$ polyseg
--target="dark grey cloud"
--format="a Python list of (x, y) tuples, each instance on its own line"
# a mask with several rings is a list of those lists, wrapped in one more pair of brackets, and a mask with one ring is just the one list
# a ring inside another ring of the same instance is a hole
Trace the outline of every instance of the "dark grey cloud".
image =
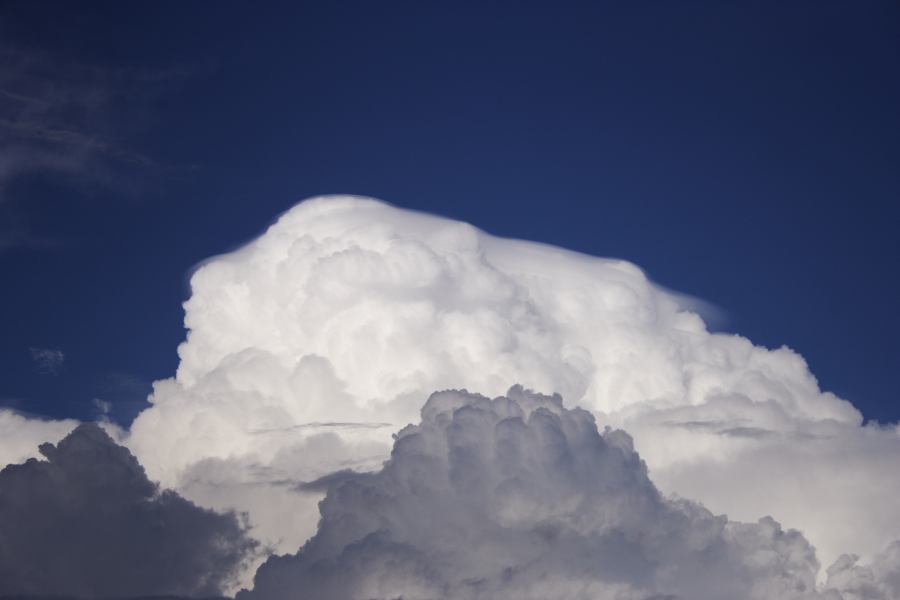
[(23, 464), (6, 466), (0, 473), (0, 595), (62, 595), (84, 597), (134, 596), (171, 594), (197, 596), (220, 594), (231, 582), (237, 571), (255, 552), (255, 544), (246, 536), (246, 527), (235, 514), (221, 514), (198, 507), (172, 491), (162, 491), (147, 478), (142, 467), (126, 448), (119, 446), (96, 424), (82, 424), (56, 445), (44, 444), (39, 448), (46, 460), (31, 459)]
[(815, 588), (819, 565), (813, 548), (799, 532), (784, 529), (768, 516), (756, 523), (731, 522), (694, 502), (665, 498), (654, 486), (627, 433), (608, 429), (601, 434), (588, 411), (564, 408), (560, 398), (539, 395), (514, 387), (507, 396), (490, 399), (464, 391), (434, 393), (421, 411), (421, 424), (407, 426), (396, 435), (391, 457), (380, 472), (361, 474), (340, 472), (307, 485), (327, 489), (317, 534), (294, 555), (271, 557), (257, 572), (253, 591), (242, 591), (238, 600), (322, 599), (564, 599), (615, 598), (619, 600), (658, 598), (757, 600), (842, 598), (836, 590), (825, 592)]

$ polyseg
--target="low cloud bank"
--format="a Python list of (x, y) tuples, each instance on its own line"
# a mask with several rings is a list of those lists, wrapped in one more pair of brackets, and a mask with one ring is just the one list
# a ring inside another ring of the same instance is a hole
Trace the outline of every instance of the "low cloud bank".
[(45, 460), (30, 459), (23, 464), (9, 465), (0, 472), (0, 596), (27, 595), (62, 595), (89, 598), (117, 596), (179, 595), (202, 596), (218, 595), (232, 584), (237, 571), (255, 550), (255, 543), (246, 536), (245, 528), (234, 514), (220, 514), (198, 507), (171, 491), (162, 491), (148, 480), (142, 468), (126, 448), (117, 445), (102, 429), (93, 424), (81, 424), (56, 445), (45, 443), (39, 449)]
[(799, 531), (785, 530), (768, 516), (753, 524), (731, 522), (690, 501), (666, 499), (653, 484), (627, 433), (608, 429), (601, 435), (588, 411), (564, 408), (559, 397), (540, 396), (515, 387), (505, 396), (492, 399), (465, 392), (450, 391), (433, 394), (422, 410), (421, 422), (398, 432), (390, 459), (379, 472), (327, 478), (318, 533), (295, 555), (270, 558), (257, 572), (254, 590), (240, 593), (237, 600), (279, 600), (290, 598), (395, 599), (560, 599), (615, 598), (619, 600), (661, 598), (776, 600), (897, 598), (897, 543), (894, 547), (892, 569), (853, 567), (851, 557), (829, 569), (831, 589), (817, 592), (815, 581), (819, 566), (813, 549)]

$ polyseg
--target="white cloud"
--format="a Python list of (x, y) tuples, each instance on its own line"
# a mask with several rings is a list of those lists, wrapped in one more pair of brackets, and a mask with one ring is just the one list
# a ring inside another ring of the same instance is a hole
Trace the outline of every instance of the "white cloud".
[(38, 456), (38, 446), (44, 442), (56, 443), (78, 425), (77, 421), (71, 420), (43, 420), (23, 415), (18, 412), (8, 409), (0, 408), (0, 466), (19, 463), (31, 458)]
[(787, 348), (767, 350), (739, 336), (709, 333), (699, 315), (684, 307), (686, 302), (655, 286), (632, 263), (590, 257), (541, 244), (495, 238), (471, 226), (352, 196), (308, 200), (283, 215), (264, 235), (239, 250), (207, 261), (192, 274), (192, 296), (185, 304), (186, 342), (179, 347), (180, 364), (175, 378), (156, 382), (150, 407), (135, 422), (127, 442), (154, 477), (207, 505), (248, 510), (259, 536), (281, 552), (291, 552), (313, 532), (316, 495), (290, 493), (291, 482), (309, 480), (345, 466), (377, 466), (388, 450), (391, 430), (415, 420), (422, 401), (432, 390), (463, 387), (496, 396), (513, 383), (564, 397), (567, 405), (588, 407), (602, 422), (628, 430), (663, 490), (703, 501), (712, 509), (749, 522), (768, 514), (806, 534), (826, 565), (845, 551), (870, 556), (900, 535), (899, 481), (900, 441), (896, 427), (865, 426), (853, 405), (819, 388), (802, 357)]
[[(601, 435), (588, 411), (564, 409), (560, 398), (535, 395), (516, 387), (494, 400), (465, 392), (447, 391), (433, 394), (422, 410), (422, 421), (398, 432), (391, 457), (380, 472), (329, 478), (318, 532), (296, 555), (271, 558), (258, 570), (253, 591), (240, 594), (237, 600), (264, 600), (338, 598), (349, 600), (504, 599), (673, 599), (788, 600), (841, 598), (833, 593), (818, 593), (815, 582), (818, 565), (813, 549), (799, 532), (785, 530), (769, 517), (752, 524), (730, 522), (691, 502), (666, 500), (653, 485), (627, 433), (608, 429)], [(877, 574), (869, 578), (877, 586), (882, 582)]]

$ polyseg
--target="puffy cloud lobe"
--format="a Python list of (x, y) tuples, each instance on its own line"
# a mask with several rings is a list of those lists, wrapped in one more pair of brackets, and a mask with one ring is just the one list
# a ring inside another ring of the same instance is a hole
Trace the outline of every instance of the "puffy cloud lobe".
[(770, 517), (753, 524), (732, 523), (691, 502), (666, 500), (649, 480), (646, 468), (625, 432), (608, 429), (601, 435), (588, 411), (564, 408), (560, 398), (538, 395), (514, 386), (505, 397), (489, 398), (465, 392), (446, 391), (432, 395), (422, 410), (421, 424), (407, 426), (396, 435), (391, 458), (379, 472), (327, 478), (318, 533), (296, 555), (272, 557), (258, 570), (253, 591), (240, 593), (239, 600), (276, 600), (285, 598), (404, 599), (548, 598), (567, 599), (596, 598), (637, 599), (660, 598), (781, 600), (821, 597), (814, 586), (818, 565), (813, 549), (798, 531), (785, 531)]
[(900, 598), (900, 539), (889, 545), (884, 551), (878, 554), (869, 566), (858, 565), (858, 557), (854, 555), (844, 555), (827, 570), (829, 587), (841, 591), (844, 600), (889, 600)]
[[(154, 478), (207, 505), (248, 510), (258, 535), (283, 552), (291, 552), (312, 532), (315, 495), (288, 494), (284, 482), (311, 479), (340, 468), (376, 465), (389, 449), (388, 422), (398, 427), (415, 420), (421, 399), (433, 390), (464, 387), (496, 396), (515, 382), (546, 393), (560, 392), (569, 404), (583, 406), (607, 422), (630, 431), (662, 490), (701, 500), (714, 510), (751, 522), (767, 513), (805, 532), (828, 563), (845, 551), (871, 555), (900, 534), (899, 482), (894, 475), (900, 456), (897, 427), (861, 426), (862, 416), (848, 402), (820, 389), (802, 357), (787, 348), (766, 350), (737, 335), (711, 334), (689, 303), (653, 285), (636, 266), (622, 261), (595, 258), (539, 244), (495, 238), (466, 224), (398, 209), (370, 199), (331, 196), (304, 202), (283, 215), (265, 234), (239, 250), (206, 262), (192, 275), (192, 296), (185, 305), (188, 338), (180, 347), (177, 377), (155, 383), (151, 407), (136, 420), (127, 441)], [(296, 467), (290, 461), (326, 429), (339, 453), (320, 452)], [(245, 493), (248, 480), (272, 493)], [(293, 515), (290, 528), (281, 526), (286, 515)]]
[(97, 424), (82, 424), (56, 445), (45, 443), (39, 448), (46, 460), (29, 459), (25, 464), (9, 465), (0, 472), (0, 595), (58, 595), (96, 597), (177, 594), (190, 595), (214, 595), (229, 586), (236, 570), (255, 548), (235, 514), (219, 514), (196, 506), (172, 491), (160, 491), (125, 447), (118, 446)]

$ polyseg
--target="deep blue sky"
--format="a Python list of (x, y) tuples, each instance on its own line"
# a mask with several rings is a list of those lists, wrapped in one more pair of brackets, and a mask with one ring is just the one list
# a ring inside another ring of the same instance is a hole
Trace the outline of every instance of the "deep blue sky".
[[(95, 396), (113, 403), (113, 417), (126, 422), (138, 408), (151, 380), (170, 376), (177, 365), (176, 346), (184, 337), (181, 306), (191, 265), (254, 237), (277, 215), (305, 196), (341, 192), (362, 194), (464, 220), (496, 234), (544, 241), (587, 253), (631, 259), (665, 286), (702, 297), (724, 309), (729, 318), (718, 326), (768, 346), (788, 345), (804, 355), (823, 386), (854, 402), (870, 419), (900, 419), (896, 374), (900, 368), (900, 240), (900, 4), (894, 1), (668, 2), (525, 3), (484, 2), (183, 3), (3, 3), (0, 12), (0, 403), (37, 414), (91, 418)], [(60, 349), (67, 357), (56, 375), (41, 372), (32, 360), (31, 348)]]

